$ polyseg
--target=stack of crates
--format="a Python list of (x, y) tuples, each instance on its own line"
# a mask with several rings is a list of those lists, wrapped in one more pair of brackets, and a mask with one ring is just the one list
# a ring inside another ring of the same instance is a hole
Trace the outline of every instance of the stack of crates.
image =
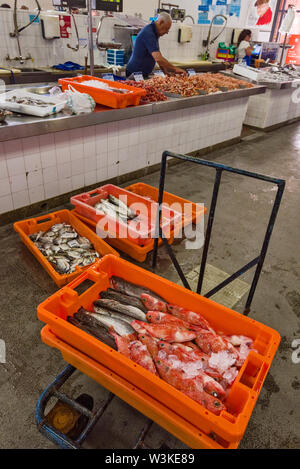
[(125, 53), (124, 49), (108, 49), (107, 52), (107, 63), (111, 65), (124, 66), (124, 53)]

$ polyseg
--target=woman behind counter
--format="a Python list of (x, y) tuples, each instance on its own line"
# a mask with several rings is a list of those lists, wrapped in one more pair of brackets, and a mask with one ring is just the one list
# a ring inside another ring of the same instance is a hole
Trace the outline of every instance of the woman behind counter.
[(251, 56), (253, 52), (254, 48), (251, 47), (250, 42), (252, 33), (249, 29), (244, 29), (240, 34), (238, 40), (238, 52), (237, 50), (238, 59), (240, 62), (245, 60), (248, 66), (250, 66), (251, 60)]

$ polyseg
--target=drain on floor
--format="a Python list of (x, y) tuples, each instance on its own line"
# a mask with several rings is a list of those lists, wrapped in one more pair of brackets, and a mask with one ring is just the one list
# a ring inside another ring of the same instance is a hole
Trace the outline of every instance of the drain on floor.
[[(213, 295), (210, 299), (227, 307), (232, 309), (243, 297), (250, 289), (250, 285), (244, 281), (239, 279), (236, 279), (217, 293)], [(207, 263), (203, 283), (202, 294), (204, 295), (222, 282), (230, 276), (229, 274)], [(196, 291), (199, 276), (200, 266), (198, 266), (190, 271), (186, 276), (190, 286), (193, 291)]]

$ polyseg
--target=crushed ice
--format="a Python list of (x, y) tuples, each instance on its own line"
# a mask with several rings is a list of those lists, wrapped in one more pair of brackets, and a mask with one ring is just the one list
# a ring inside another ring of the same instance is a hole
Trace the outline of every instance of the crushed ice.
[(232, 366), (236, 363), (236, 358), (231, 354), (226, 351), (221, 351), (217, 353), (212, 353), (209, 359), (209, 366), (212, 368), (216, 369), (219, 373), (223, 374), (226, 371)]

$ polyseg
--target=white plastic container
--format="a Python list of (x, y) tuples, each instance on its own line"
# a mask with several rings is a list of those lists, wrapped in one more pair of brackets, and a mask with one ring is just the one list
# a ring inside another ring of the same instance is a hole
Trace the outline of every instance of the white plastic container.
[[(66, 101), (62, 101), (61, 96), (60, 98), (53, 96), (45, 96), (34, 94), (22, 89), (17, 89), (4, 93), (0, 94), (0, 107), (7, 110), (19, 113), (42, 117), (58, 113), (64, 108)], [(36, 105), (18, 104), (7, 100), (14, 96), (18, 98), (30, 98), (42, 101), (47, 105), (42, 107)]]

